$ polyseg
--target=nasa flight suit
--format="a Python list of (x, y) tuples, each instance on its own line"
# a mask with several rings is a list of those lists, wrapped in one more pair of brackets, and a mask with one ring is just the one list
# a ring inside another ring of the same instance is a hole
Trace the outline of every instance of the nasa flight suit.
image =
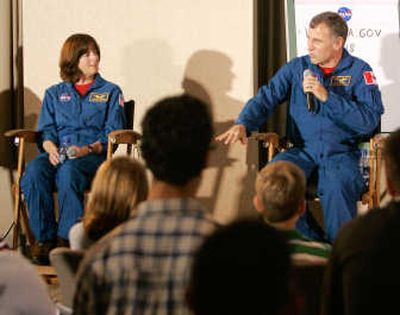
[[(43, 152), (28, 164), (21, 181), (21, 187), (27, 203), (29, 214), (29, 225), (37, 241), (42, 242), (54, 239), (58, 236), (67, 240), (70, 227), (83, 215), (83, 205), (84, 191), (89, 188), (92, 179), (99, 165), (106, 159), (107, 138), (109, 131), (125, 128), (125, 121), (122, 92), (118, 86), (105, 80), (98, 73), (93, 83), (86, 94), (82, 96), (75, 90), (73, 82), (62, 82), (51, 87), (46, 90), (39, 119), (38, 128), (40, 134), (39, 149)], [(83, 146), (99, 141), (104, 151), (100, 154), (91, 153), (80, 158), (68, 159), (56, 166), (51, 165), (48, 153), (43, 151), (42, 144), (45, 140), (50, 140), (59, 147), (72, 145)], [(52, 192), (57, 190), (58, 196), (59, 218), (57, 227), (55, 217)]]
[[(357, 211), (356, 204), (365, 188), (359, 168), (360, 152), (358, 148), (359, 142), (372, 134), (378, 126), (383, 112), (383, 107), (380, 93), (370, 66), (362, 60), (351, 55), (344, 49), (341, 60), (333, 72), (326, 76), (317, 65), (312, 64), (308, 55), (296, 58), (285, 65), (277, 72), (268, 84), (260, 88), (257, 95), (248, 101), (235, 123), (244, 125), (248, 133), (257, 129), (268, 117), (277, 105), (285, 101), (289, 102), (287, 135), (295, 147), (277, 155), (273, 161), (280, 160), (290, 161), (302, 168), (307, 178), (316, 169), (318, 173), (318, 194), (320, 198), (323, 211), (327, 239), (332, 242), (341, 226), (355, 216)], [(303, 73), (307, 68), (311, 71), (328, 91), (328, 99), (324, 103), (313, 97), (314, 107), (310, 112), (307, 107), (306, 97), (302, 87)], [(303, 234), (312, 238), (316, 238), (316, 234), (309, 228), (304, 215), (299, 221), (297, 227)]]

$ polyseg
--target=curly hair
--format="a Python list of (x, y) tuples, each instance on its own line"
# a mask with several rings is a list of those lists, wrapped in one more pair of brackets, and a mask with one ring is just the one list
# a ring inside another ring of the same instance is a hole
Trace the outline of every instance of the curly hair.
[(151, 170), (156, 179), (178, 186), (184, 186), (192, 179), (200, 175), (206, 164), (207, 153), (210, 147), (210, 143), (213, 136), (213, 131), (212, 120), (208, 105), (196, 98), (186, 95), (172, 97), (166, 98), (158, 102), (151, 108), (147, 112), (142, 122), (142, 131), (143, 133), (141, 145), (142, 154), (146, 162), (147, 167)]
[(69, 81), (73, 83), (79, 80), (82, 73), (78, 66), (80, 57), (85, 54), (90, 50), (94, 51), (98, 55), (100, 60), (100, 50), (98, 45), (95, 39), (91, 36), (87, 34), (73, 34), (65, 41), (61, 50), (60, 58), (59, 62), (60, 72), (60, 76), (63, 81)]

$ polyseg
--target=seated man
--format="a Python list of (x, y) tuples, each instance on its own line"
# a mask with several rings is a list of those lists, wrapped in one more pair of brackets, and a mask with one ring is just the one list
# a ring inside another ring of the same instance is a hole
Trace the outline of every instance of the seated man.
[(242, 315), (287, 314), (280, 312), (288, 306), (289, 296), (289, 272), (290, 268), (289, 251), (283, 236), (274, 229), (258, 221), (244, 221), (233, 223), (217, 231), (207, 238), (195, 256), (187, 296), (187, 301), (195, 315)]
[(300, 216), (304, 213), (306, 204), (305, 199), (306, 180), (303, 171), (293, 163), (284, 161), (278, 161), (269, 164), (260, 171), (257, 177), (255, 186), (256, 192), (253, 200), (255, 208), (259, 211), (263, 218), (266, 222), (279, 230), (283, 231), (287, 238), (289, 243), (292, 259), (297, 262), (325, 263), (332, 247), (328, 244), (312, 241), (303, 235), (295, 229), (296, 224)]
[(354, 315), (381, 314), (391, 314), (398, 306), (398, 297), (400, 290), (400, 257), (397, 253), (395, 247), (400, 241), (400, 128), (384, 141), (384, 152), (386, 179), (388, 191), (392, 198), (391, 202), (381, 209), (375, 211), (371, 211), (347, 224), (340, 232), (334, 244), (331, 256), (329, 260), (325, 291), (323, 295), (323, 314), (350, 314)]
[(357, 202), (365, 188), (359, 168), (360, 152), (358, 148), (361, 139), (371, 136), (378, 126), (383, 109), (380, 91), (371, 68), (367, 63), (352, 55), (344, 48), (348, 32), (348, 26), (341, 16), (333, 12), (323, 12), (313, 17), (310, 22), (307, 37), (309, 55), (294, 58), (280, 69), (273, 77), (268, 85), (262, 86), (256, 96), (249, 100), (241, 112), (234, 126), (219, 136), (217, 140), (230, 144), (238, 141), (245, 143), (249, 134), (257, 129), (266, 121), (277, 106), (288, 100), (288, 113), (287, 136), (294, 146), (290, 149), (277, 155), (274, 160), (283, 160), (292, 162), (301, 168), (309, 179), (312, 173), (316, 172), (318, 176), (317, 194), (321, 202), (323, 212), (325, 235), (321, 235), (314, 227), (308, 210), (298, 221), (296, 228), (305, 235), (316, 240), (326, 240), (333, 242), (341, 226), (357, 215)]
[(187, 314), (189, 310), (184, 305), (185, 288), (188, 282), (188, 271), (195, 251), (205, 237), (218, 226), (206, 213), (203, 208), (194, 198), (200, 183), (202, 172), (205, 167), (213, 133), (212, 122), (207, 105), (195, 98), (184, 95), (164, 99), (155, 104), (146, 114), (142, 123), (143, 133), (141, 145), (143, 158), (154, 177), (147, 201), (140, 204), (136, 212), (136, 216), (115, 230), (111, 236), (92, 247), (82, 263), (74, 300), (74, 314), (109, 314)]

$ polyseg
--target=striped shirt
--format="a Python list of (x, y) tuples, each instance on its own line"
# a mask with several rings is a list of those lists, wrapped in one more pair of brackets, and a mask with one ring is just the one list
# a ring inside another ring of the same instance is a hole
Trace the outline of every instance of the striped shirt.
[(292, 261), (296, 262), (315, 263), (326, 263), (331, 251), (331, 245), (326, 243), (319, 242), (313, 241), (304, 236), (296, 230), (288, 230), (286, 231), (282, 231), (287, 238), (291, 255)]
[(166, 199), (143, 202), (138, 208), (137, 216), (125, 223), (110, 237), (91, 247), (80, 269), (74, 303), (74, 314), (109, 314), (141, 314), (145, 315), (156, 314), (161, 315), (172, 314), (181, 315), (190, 313), (184, 303), (185, 290), (189, 280), (189, 271), (193, 255), (205, 236), (212, 232), (218, 225), (207, 216), (200, 204), (193, 199)]

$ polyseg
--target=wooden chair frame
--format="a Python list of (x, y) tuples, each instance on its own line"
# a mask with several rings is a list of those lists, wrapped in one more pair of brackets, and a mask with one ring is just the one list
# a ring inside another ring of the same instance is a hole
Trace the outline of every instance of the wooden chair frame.
[[(381, 179), (382, 159), (382, 134), (378, 134), (370, 138), (369, 143), (369, 152), (368, 156), (369, 160), (369, 183), (368, 191), (361, 196), (361, 202), (368, 205), (368, 209), (376, 208), (380, 206)], [(277, 153), (288, 149), (288, 144), (279, 137), (276, 133), (272, 132), (261, 133), (255, 132), (250, 137), (250, 139), (262, 142), (264, 147), (268, 150), (267, 155), (268, 162), (272, 160), (273, 156)]]
[[(17, 249), (18, 245), (18, 241), (21, 235), (21, 231), (25, 235), (27, 243), (31, 246), (35, 241), (34, 236), (30, 230), (28, 220), (28, 213), (27, 208), (23, 200), (22, 192), (20, 187), (20, 183), (25, 167), (25, 155), (26, 145), (30, 143), (32, 144), (37, 143), (39, 134), (36, 130), (20, 129), (5, 131), (5, 137), (14, 139), (14, 144), (18, 145), (18, 157), (16, 178), (12, 188), (13, 196), (14, 194), (13, 219), (13, 235), (12, 248)], [(131, 155), (133, 146), (135, 156), (140, 158), (140, 152), (139, 147), (141, 136), (140, 134), (130, 129), (123, 129), (110, 132), (108, 136), (107, 159), (112, 158), (113, 153), (118, 145), (122, 144), (126, 144), (126, 154)]]

